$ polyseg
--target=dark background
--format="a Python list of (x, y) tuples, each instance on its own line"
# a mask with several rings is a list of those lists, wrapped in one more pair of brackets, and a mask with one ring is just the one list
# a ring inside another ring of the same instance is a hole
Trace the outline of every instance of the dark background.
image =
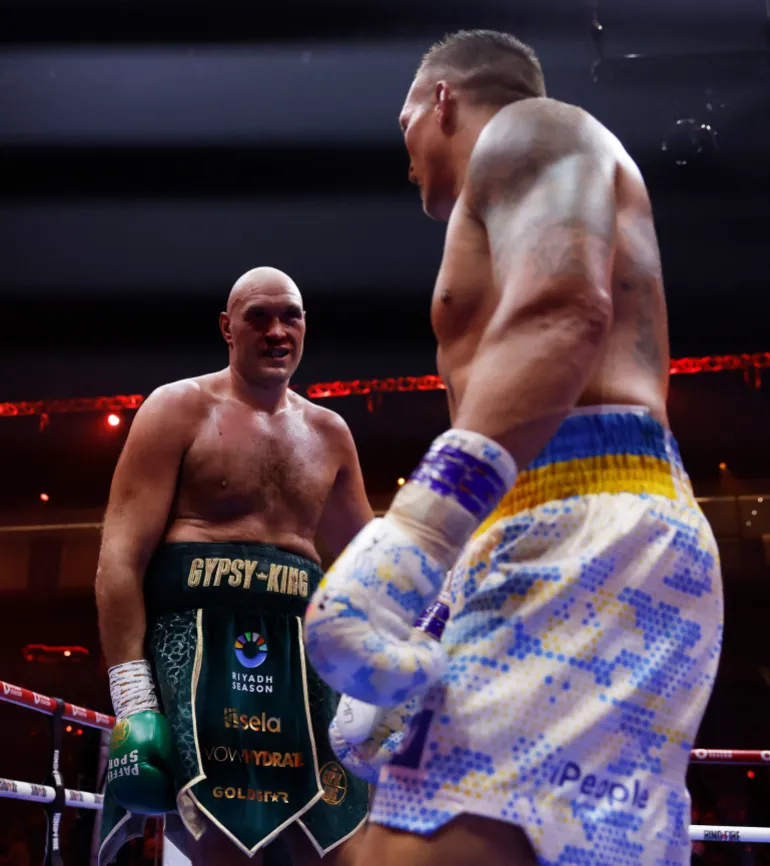
[[(434, 373), (434, 345), (428, 318), (429, 296), (441, 254), (444, 227), (424, 218), (412, 186), (396, 120), (421, 52), (448, 30), (479, 26), (507, 29), (534, 45), (542, 57), (551, 96), (585, 106), (618, 135), (644, 171), (652, 196), (664, 263), (673, 357), (768, 351), (770, 188), (770, 61), (764, 0), (616, 0), (598, 5), (603, 40), (592, 39), (592, 4), (563, 0), (263, 0), (259, 3), (231, 0), (0, 0), (0, 402), (147, 393), (160, 383), (213, 370), (227, 362), (216, 324), (229, 287), (243, 271), (264, 263), (284, 269), (298, 281), (308, 308), (308, 343), (296, 386), (327, 380)], [(27, 582), (0, 581), (0, 678), (107, 709), (88, 574), (79, 588), (62, 586), (60, 567), (68, 530), (3, 534), (30, 539)], [(0, 522), (4, 527), (98, 521), (131, 413), (115, 431), (105, 427), (103, 413), (51, 414), (42, 431), (39, 416), (0, 419)], [(699, 741), (710, 747), (767, 747), (770, 671), (768, 644), (770, 520), (762, 510), (751, 532), (741, 518), (718, 530), (725, 568), (727, 627), (721, 674)], [(673, 377), (669, 412), (698, 493), (707, 497), (770, 496), (770, 403), (767, 385), (733, 372)], [(442, 392), (328, 400), (353, 427), (371, 496), (384, 503), (447, 419)], [(25, 731), (31, 714), (0, 706), (0, 775), (35, 780), (45, 771), (45, 749)], [(768, 795), (766, 771), (695, 768), (691, 784), (702, 809), (712, 808), (727, 789), (749, 795), (753, 810)], [(84, 645), (91, 653), (86, 663), (26, 663), (21, 647), (35, 642)], [(74, 757), (94, 755), (88, 732), (72, 741)], [(35, 807), (0, 801), (0, 816), (28, 815)], [(770, 816), (753, 813), (740, 820), (761, 823)], [(714, 821), (731, 821), (725, 804)]]

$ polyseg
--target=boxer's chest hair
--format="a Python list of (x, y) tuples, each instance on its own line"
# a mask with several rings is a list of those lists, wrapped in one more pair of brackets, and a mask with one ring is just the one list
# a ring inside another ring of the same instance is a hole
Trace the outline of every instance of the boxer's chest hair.
[(213, 519), (229, 519), (273, 512), (290, 512), (298, 518), (310, 521), (317, 519), (334, 477), (336, 469), (320, 435), (295, 414), (286, 413), (273, 416), (256, 413), (246, 407), (227, 405), (213, 410), (208, 420), (201, 428), (184, 461), (180, 479), (180, 497), (204, 517), (208, 515)]

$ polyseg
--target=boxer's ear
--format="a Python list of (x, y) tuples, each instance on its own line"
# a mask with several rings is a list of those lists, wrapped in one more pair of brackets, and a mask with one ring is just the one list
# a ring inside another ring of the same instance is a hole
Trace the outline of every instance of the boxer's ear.
[(231, 324), (229, 315), (225, 312), (221, 312), (219, 319), (220, 330), (225, 341), (230, 349), (233, 345), (233, 340), (230, 325)]
[(434, 93), (434, 107), (440, 128), (445, 134), (451, 134), (456, 124), (455, 116), (457, 104), (456, 98), (454, 93), (446, 81), (441, 80), (436, 83)]

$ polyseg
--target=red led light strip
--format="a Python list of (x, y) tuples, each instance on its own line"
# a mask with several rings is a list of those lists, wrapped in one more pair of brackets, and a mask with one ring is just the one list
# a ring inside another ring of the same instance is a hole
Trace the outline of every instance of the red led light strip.
[[(444, 386), (439, 376), (432, 375), (361, 379), (320, 383), (296, 388), (312, 399), (324, 399), (362, 395), (444, 390)], [(141, 395), (117, 395), (49, 401), (28, 401), (0, 403), (0, 417), (45, 416), (56, 413), (93, 412), (114, 412), (137, 409), (145, 398)], [(697, 358), (684, 358), (671, 360), (671, 375), (708, 373), (726, 371), (741, 371), (747, 379), (753, 373), (756, 386), (761, 370), (770, 367), (770, 352), (749, 354), (709, 356)]]
[(145, 399), (143, 395), (119, 395), (108, 397), (82, 398), (48, 401), (28, 401), (0, 403), (0, 417), (15, 417), (35, 415), (43, 416), (56, 413), (90, 412), (97, 411), (115, 411), (137, 409)]

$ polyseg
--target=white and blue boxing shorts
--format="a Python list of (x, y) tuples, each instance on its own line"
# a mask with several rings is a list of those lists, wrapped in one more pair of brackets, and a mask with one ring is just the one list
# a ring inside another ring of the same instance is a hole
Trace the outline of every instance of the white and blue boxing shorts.
[(623, 406), (574, 412), (468, 544), (453, 572), (451, 618), (442, 639), (450, 658), (449, 670), (413, 719), (399, 754), (381, 770), (370, 821), (417, 834), (430, 834), (464, 812), (520, 825), (528, 835), (543, 866), (677, 866), (690, 863), (690, 800), (685, 781), (690, 750), (711, 693), (719, 661), (723, 626), (723, 598), (718, 551), (711, 529), (696, 502), (672, 434), (646, 413)]

